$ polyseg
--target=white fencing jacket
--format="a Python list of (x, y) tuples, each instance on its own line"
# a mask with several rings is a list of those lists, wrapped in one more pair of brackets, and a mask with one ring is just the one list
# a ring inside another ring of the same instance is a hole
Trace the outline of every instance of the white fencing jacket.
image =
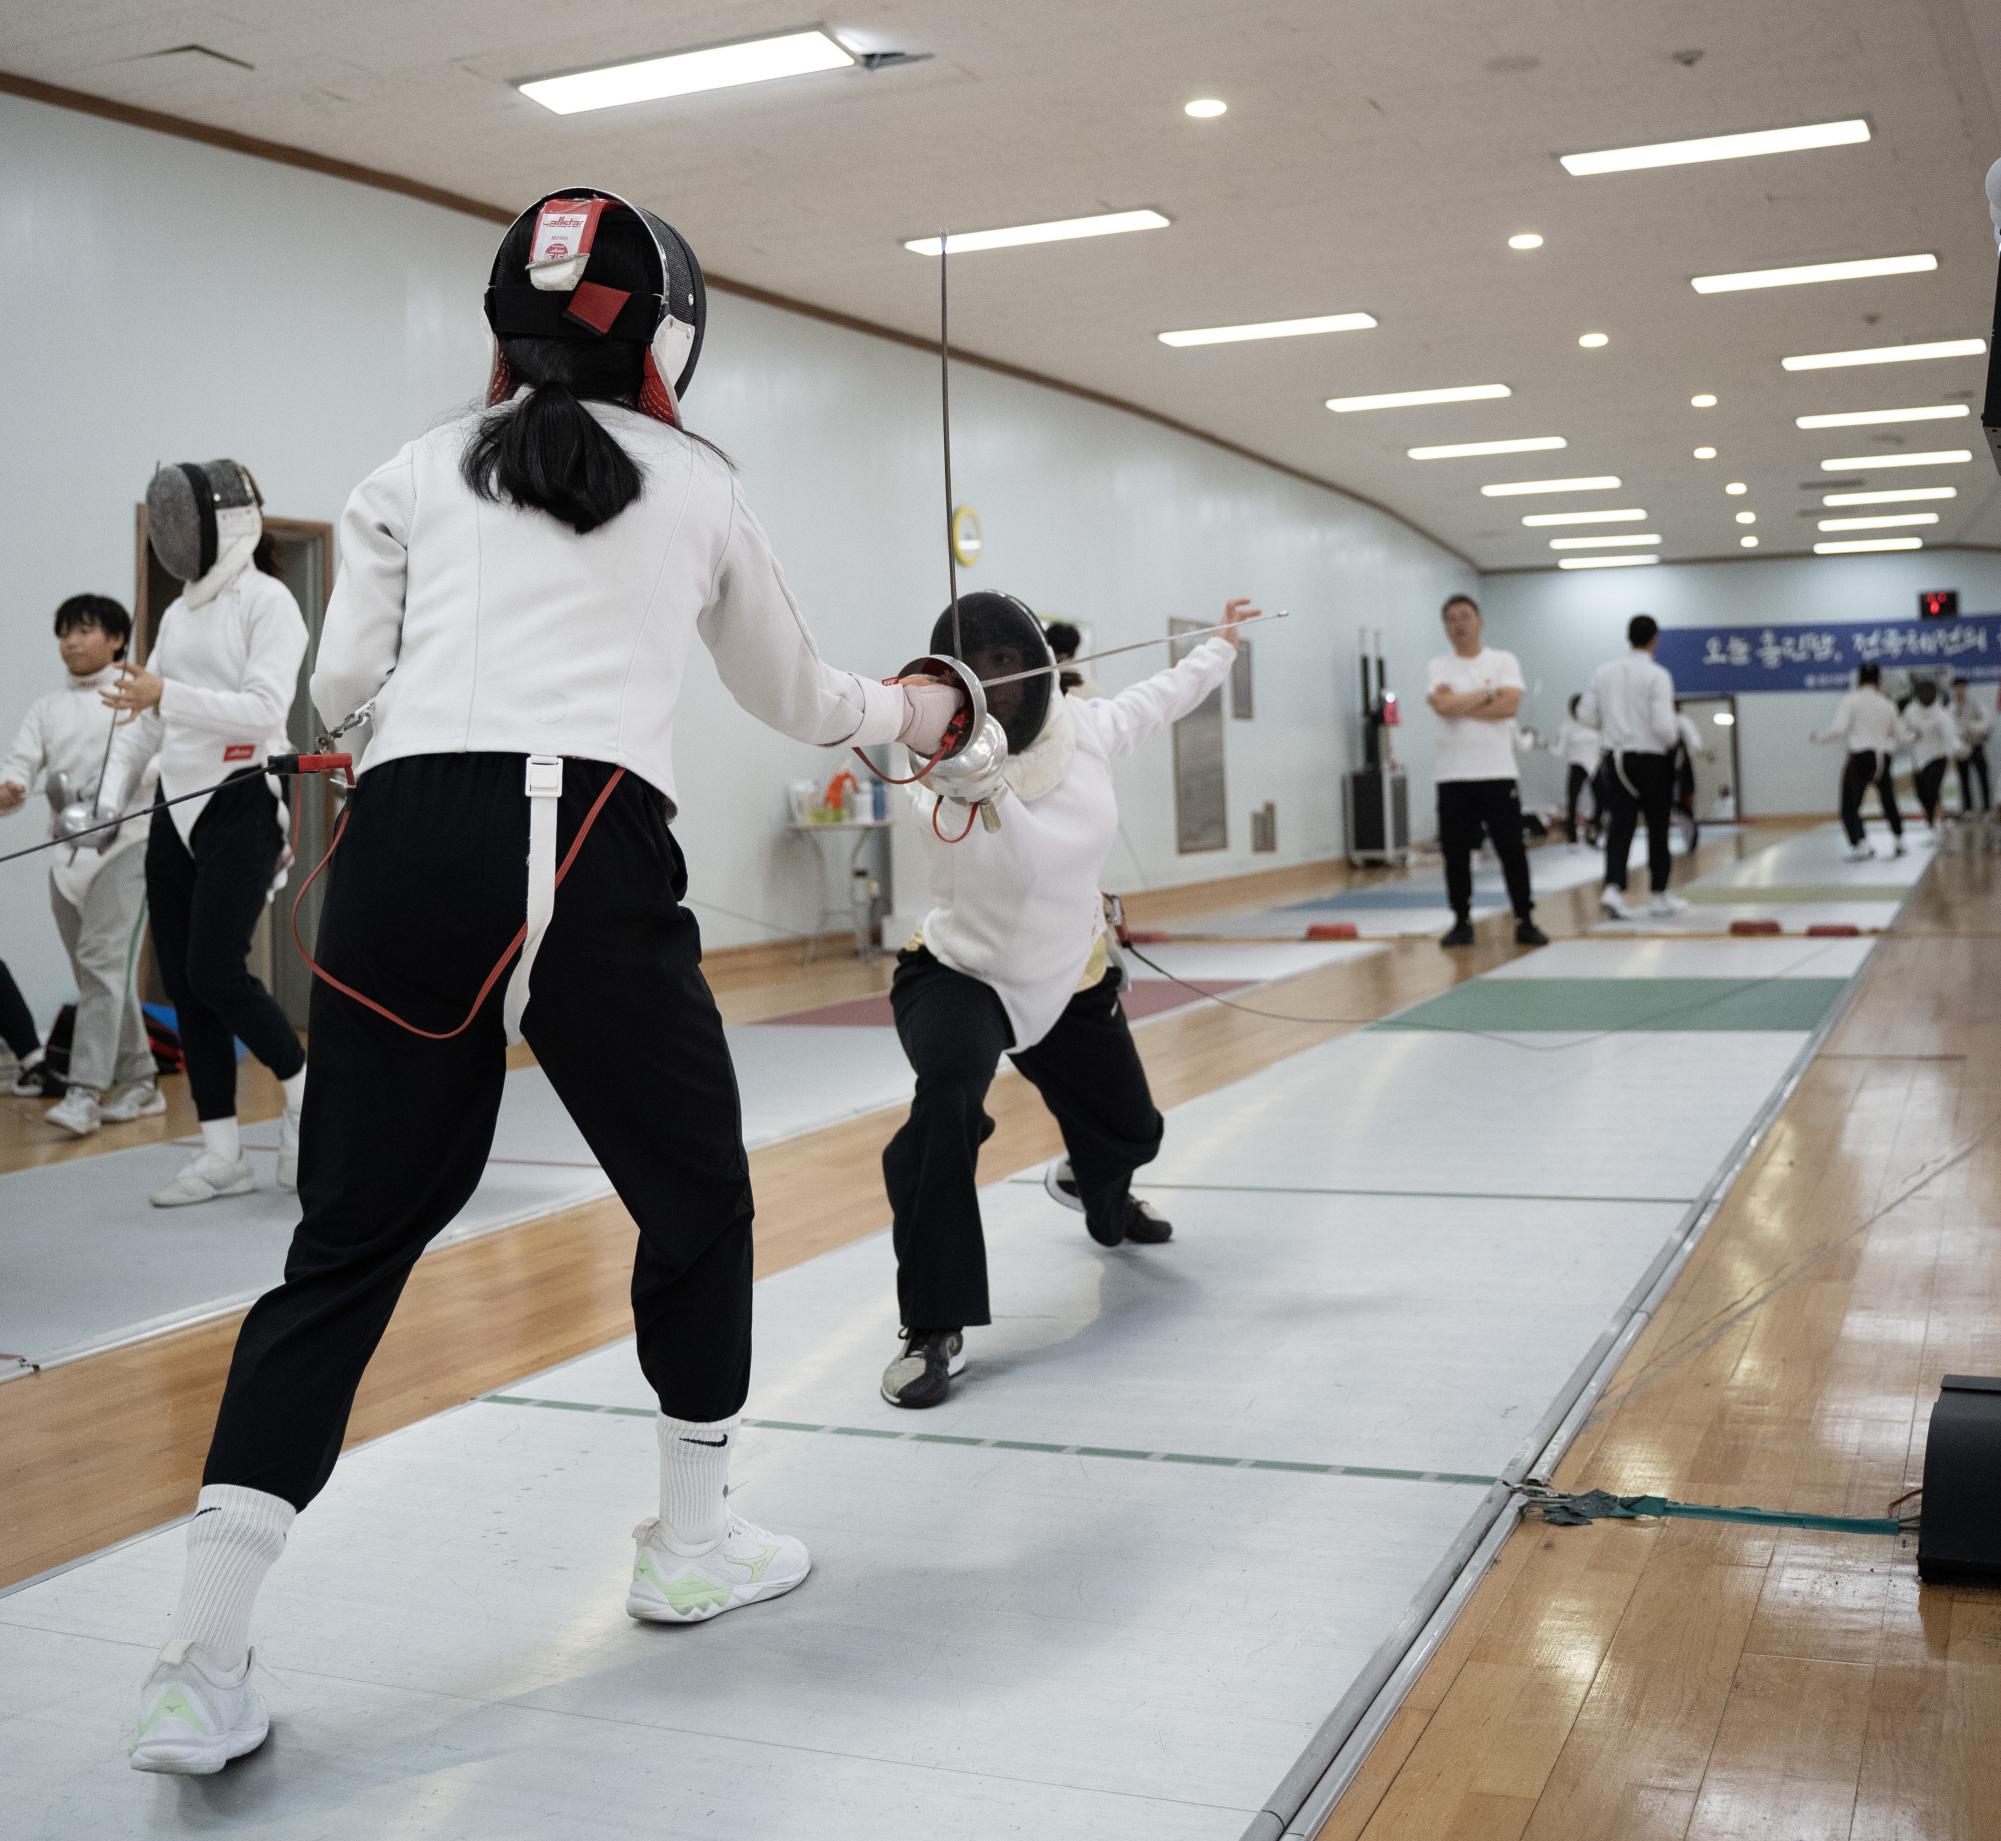
[(1838, 704), (1828, 728), (1814, 733), (1814, 741), (1841, 741), (1850, 753), (1864, 752), (1886, 757), (1908, 741), (1909, 735), (1899, 711), (1889, 697), (1873, 686), (1860, 686), (1847, 692)]
[[(1226, 639), (1207, 639), (1177, 664), (1109, 698), (1062, 698), (1054, 706), (1052, 726), (1067, 717), (1067, 731), (1048, 734), (1022, 757), (1028, 786), (1044, 743), (1071, 748), (1069, 765), (1051, 788), (1026, 798), (1011, 793), (997, 806), (1002, 828), (992, 833), (976, 822), (962, 843), (938, 842), (931, 823), (937, 795), (915, 788), (934, 902), (921, 928), (925, 946), (942, 963), (993, 988), (1005, 1008), (1016, 1051), (1032, 1047), (1050, 1032), (1074, 994), (1105, 926), (1100, 895), (1103, 866), (1116, 838), (1118, 818), (1111, 763), (1192, 711), (1229, 676), (1237, 654)], [(966, 818), (962, 807), (948, 806), (939, 823), (953, 836)]]
[(1644, 650), (1634, 650), (1597, 668), (1580, 701), (1579, 718), (1599, 728), (1605, 748), (1616, 755), (1632, 752), (1671, 754), (1679, 737), (1671, 676)]
[(796, 740), (824, 744), (892, 741), (905, 720), (903, 691), (826, 666), (730, 469), (703, 445), (638, 412), (596, 402), (586, 405), (645, 474), (642, 495), (609, 523), (581, 536), (542, 511), (479, 499), (462, 480), (459, 462), (477, 417), (463, 416), (416, 439), (353, 490), (340, 525), (341, 569), (328, 610), (312, 685), (313, 702), (330, 727), (371, 698), (377, 705), (361, 771), (404, 756), (479, 751), (570, 756), (621, 765), (673, 799), (672, 731), (690, 646), (699, 633), (731, 694), (751, 714)]
[(1928, 708), (1914, 701), (1906, 712), (1913, 767), (1920, 770), (1939, 760), (1958, 756), (1962, 749), (1962, 741), (1951, 708), (1942, 702), (1936, 702)]
[[(137, 785), (149, 762), (157, 757), (161, 790), (168, 799), (217, 783), (272, 754), (290, 752), (286, 726), (309, 641), (303, 616), (287, 587), (246, 564), (210, 598), (195, 606), (184, 593), (169, 605), (161, 620), (148, 667), (166, 681), (160, 703), (121, 731), (105, 785), (116, 794)], [(170, 817), (185, 842), (209, 801), (195, 799), (171, 808)], [(266, 775), (275, 797), (279, 782)]]
[[(32, 794), (40, 792), (49, 774), (62, 773), (74, 794), (87, 802), (96, 794), (115, 715), (101, 700), (101, 692), (118, 682), (116, 666), (85, 676), (67, 676), (62, 688), (40, 696), (30, 707), (5, 756), (0, 758), (0, 781), (21, 785)], [(140, 845), (146, 833), (142, 809), (151, 802), (154, 776), (147, 770), (121, 809), (106, 805), (101, 814), (106, 819), (121, 817), (138, 820), (126, 823), (101, 853), (91, 839), (76, 851), (73, 865), (66, 851), (48, 852), (52, 874), (61, 869), (65, 897), (87, 885), (103, 861)]]

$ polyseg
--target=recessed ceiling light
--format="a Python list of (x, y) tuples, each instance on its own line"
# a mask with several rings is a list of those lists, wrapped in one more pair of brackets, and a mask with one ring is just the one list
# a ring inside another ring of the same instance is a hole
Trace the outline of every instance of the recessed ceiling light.
[(1510, 482), (1488, 485), (1481, 488), (1483, 496), (1495, 497), (1580, 491), (1617, 490), (1623, 482), (1616, 476), (1590, 476), (1576, 478)]
[(1117, 234), (1166, 227), (1171, 220), (1151, 209), (1140, 209), (973, 232), (947, 231), (945, 238), (933, 237), (906, 240), (903, 246), (911, 252), (929, 256), (939, 256), (946, 242), (954, 255), (978, 251)]
[(1513, 250), (1528, 251), (1542, 248), (1545, 240), (1541, 235), (1533, 233), (1519, 233), (1508, 238), (1508, 247)]
[(1523, 517), (1522, 522), (1525, 527), (1534, 528), (1621, 522), (1644, 522), (1650, 515), (1645, 509), (1630, 509), (1614, 510), (1580, 510), (1531, 514)]
[(1735, 514), (1735, 521), (1741, 525), (1754, 524), (1757, 520), (1757, 513), (1749, 511), (1742, 511)]
[(1796, 426), (1802, 429), (1862, 426), (1956, 419), (1967, 416), (1971, 410), (1963, 403), (1931, 406), (1796, 416)]
[(1590, 557), (1563, 557), (1558, 560), (1558, 569), (1567, 570), (1598, 568), (1614, 568), (1653, 565), (1659, 563), (1661, 559), (1655, 555), (1643, 555)]
[(1784, 370), (1797, 371), (1982, 355), (1986, 350), (1985, 340), (1978, 338), (1915, 343), (1906, 345), (1834, 351), (1786, 357), (1781, 360)]
[(1712, 460), (1717, 457), (1718, 450), (1712, 446), (1702, 446), (1693, 449), (1693, 457), (1699, 460)]
[(1748, 487), (1745, 482), (1734, 481), (1727, 484), (1724, 489), (1727, 494), (1733, 496), (1741, 496), (1747, 493)]
[(1184, 107), (1184, 113), (1191, 118), (1202, 120), (1218, 118), (1227, 112), (1228, 104), (1220, 99), (1210, 98), (1190, 100)]
[(1748, 549), (1759, 547), (1759, 538), (1754, 535), (1746, 535), (1739, 538), (1740, 547)]
[(1937, 257), (1927, 252), (1902, 256), (1786, 266), (1767, 269), (1692, 277), (1690, 286), (1701, 295), (1882, 277), (1936, 271)]
[(1588, 332), (1579, 337), (1578, 343), (1581, 348), (1596, 349), (1609, 345), (1609, 335), (1601, 332)]
[(1567, 447), (1566, 438), (1548, 436), (1493, 441), (1436, 445), (1413, 447), (1407, 450), (1408, 457), (1415, 460), (1454, 458), (1563, 449)]
[[(1349, 312), (1276, 321), (1165, 332), (1157, 335), (1159, 341), (1174, 348), (1302, 336), (1340, 331), (1374, 329), (1379, 322), (1367, 312)], [(955, 237), (951, 246), (956, 250), (960, 245)]]
[(1713, 393), (1700, 393), (1691, 397), (1690, 402), (1692, 407), (1703, 409), (1716, 406), (1718, 399)]
[(1958, 496), (1957, 488), (1946, 486), (1933, 486), (1900, 489), (1870, 490), (1824, 494), (1822, 502), (1825, 507), (1904, 503), (1952, 499)]
[(1729, 134), (1560, 156), (1561, 165), (1575, 177), (1856, 144), (1870, 140), (1868, 122), (1855, 119), (1770, 130)]
[(1829, 458), (1820, 463), (1824, 471), (1872, 471), (1877, 469), (1967, 463), (1973, 458), (1971, 450), (1961, 449), (1901, 454), (1890, 454)]
[(1818, 528), (1823, 531), (1882, 529), (1936, 525), (1941, 521), (1938, 513), (1914, 513), (1913, 514), (1835, 518), (1825, 518), (1818, 521)]
[(1549, 539), (1549, 547), (1554, 550), (1621, 548), (1658, 545), (1663, 541), (1660, 535), (1651, 533), (1621, 533), (1606, 535)]
[(1814, 553), (1823, 555), (1912, 550), (1923, 548), (1922, 539), (1908, 536), (1861, 540), (1818, 542), (1813, 545)]
[(1337, 413), (1505, 398), (1511, 395), (1510, 387), (1498, 383), (1345, 397), (1327, 400), (1326, 407)]
[(673, 54), (516, 84), (521, 93), (555, 113), (568, 114), (850, 67), (858, 60), (824, 32), (817, 29)]

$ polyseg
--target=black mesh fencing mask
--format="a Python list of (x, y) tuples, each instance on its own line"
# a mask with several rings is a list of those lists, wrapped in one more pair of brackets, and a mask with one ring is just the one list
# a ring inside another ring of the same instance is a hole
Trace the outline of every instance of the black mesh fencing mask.
[(168, 573), (184, 583), (198, 580), (213, 568), (223, 552), (246, 536), (254, 540), (261, 532), (260, 498), (247, 468), (228, 458), (199, 463), (174, 463), (160, 466), (147, 488), (147, 536), (158, 561)]
[(987, 591), (960, 596), (957, 614), (963, 652), (955, 642), (954, 613), (948, 606), (935, 623), (930, 640), (931, 652), (960, 658), (988, 687), (986, 691), (989, 711), (1002, 725), (1010, 754), (1019, 756), (1043, 733), (1057, 684), (1054, 671), (996, 686), (990, 681), (1054, 663), (1040, 621), (1025, 604), (1013, 596)]

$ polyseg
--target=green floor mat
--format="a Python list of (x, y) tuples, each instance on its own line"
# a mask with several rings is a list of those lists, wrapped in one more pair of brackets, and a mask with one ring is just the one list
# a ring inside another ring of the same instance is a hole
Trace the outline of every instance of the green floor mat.
[(1374, 1028), (1513, 1033), (1599, 1031), (1642, 1032), (1811, 1031), (1847, 986), (1843, 978), (1776, 977), (1754, 982), (1722, 978), (1574, 979), (1484, 978), (1471, 981)]

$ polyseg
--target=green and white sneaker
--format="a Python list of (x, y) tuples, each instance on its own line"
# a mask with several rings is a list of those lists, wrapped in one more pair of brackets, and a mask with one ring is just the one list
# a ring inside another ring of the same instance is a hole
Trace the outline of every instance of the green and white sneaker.
[(218, 1773), (230, 1760), (256, 1750), (268, 1735), (269, 1719), (262, 1697), (250, 1681), (250, 1661), (237, 1679), (218, 1678), (189, 1656), (190, 1644), (179, 1641), (168, 1644), (141, 1688), (138, 1727), (128, 1755), (132, 1769), (149, 1772), (197, 1775)]
[(789, 1592), (806, 1578), (812, 1564), (803, 1543), (792, 1537), (771, 1533), (732, 1513), (723, 1539), (697, 1554), (680, 1554), (668, 1548), (659, 1519), (650, 1517), (633, 1530), (637, 1548), (626, 1608), (630, 1616), (643, 1621), (677, 1623), (704, 1621), (721, 1613)]

